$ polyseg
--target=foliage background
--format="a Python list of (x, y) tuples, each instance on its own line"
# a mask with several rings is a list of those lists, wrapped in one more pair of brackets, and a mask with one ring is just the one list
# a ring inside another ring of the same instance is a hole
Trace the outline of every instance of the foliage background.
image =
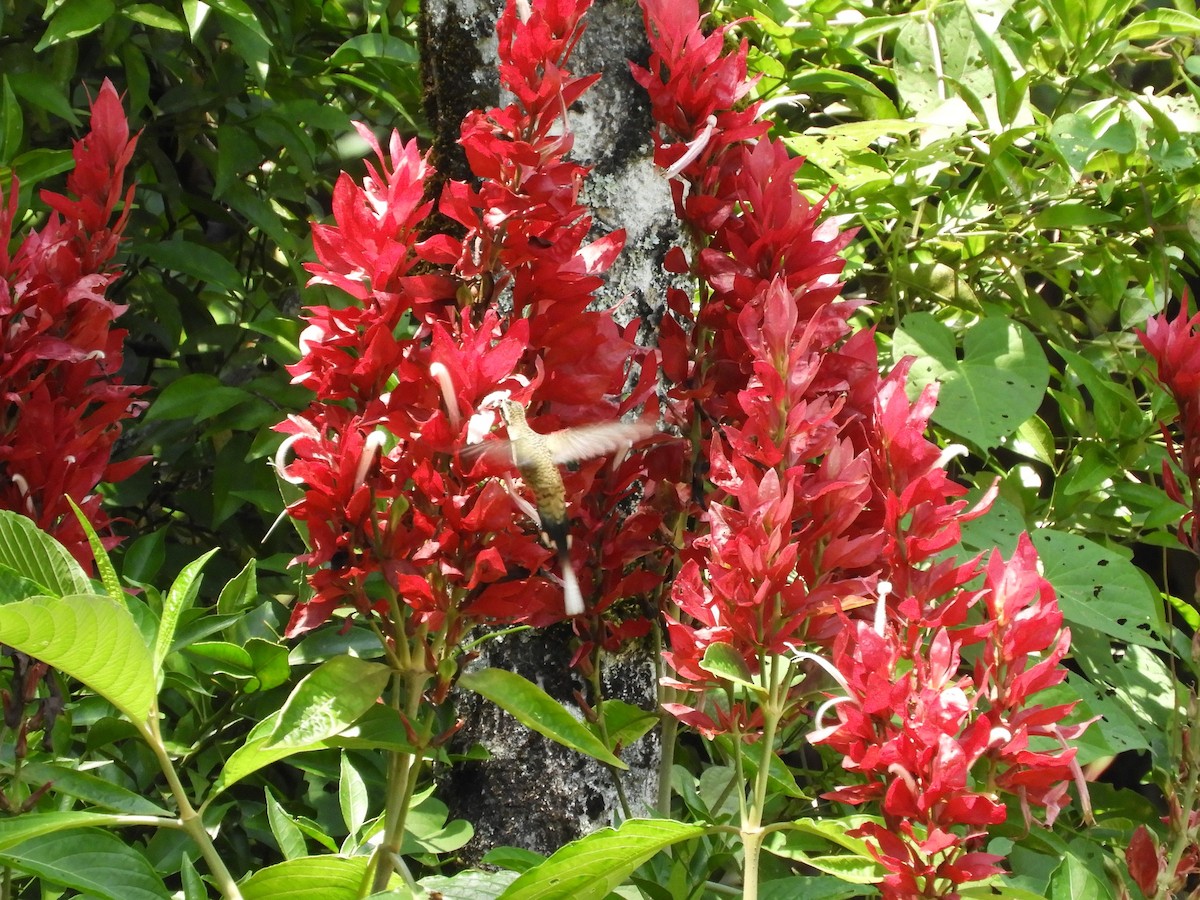
[[(811, 163), (800, 172), (814, 197), (834, 189), (828, 208), (860, 232), (850, 251), (851, 290), (873, 302), (861, 315), (896, 358), (915, 353), (918, 376), (945, 382), (935, 420), (944, 441), (967, 445), (956, 474), (981, 488), (999, 476), (1002, 499), (967, 535), (968, 549), (1013, 548), (1018, 531), (1031, 528), (1076, 635), (1071, 687), (1107, 718), (1102, 735), (1093, 728), (1084, 756), (1118, 788), (1097, 784), (1093, 800), (1110, 824), (1056, 847), (1022, 848), (1023, 886), (1052, 897), (1084, 883), (1110, 892), (1112, 866), (1129, 834), (1119, 822), (1152, 822), (1159, 814), (1151, 805), (1179, 768), (1177, 683), (1191, 680), (1186, 647), (1166, 644), (1160, 590), (1175, 621), (1195, 628), (1194, 563), (1177, 549), (1173, 528), (1185, 510), (1165, 497), (1157, 476), (1165, 456), (1157, 423), (1168, 403), (1147, 379), (1133, 329), (1166, 305), (1179, 303), (1196, 272), (1200, 218), (1196, 205), (1200, 21), (1192, 4), (1086, 0), (946, 0), (942, 3), (730, 0), (713, 5), (715, 21), (740, 20), (780, 135)], [(326, 216), (333, 179), (365, 152), (349, 121), (425, 136), (416, 63), (417, 4), (291, 0), (148, 3), (13, 0), (0, 7), (0, 181), (17, 172), (26, 205), (39, 186), (59, 185), (88, 95), (107, 76), (124, 92), (131, 122), (143, 128), (135, 164), (139, 189), (125, 249), (126, 274), (111, 296), (129, 307), (126, 381), (153, 385), (151, 409), (128, 432), (121, 454), (153, 454), (156, 462), (108, 494), (129, 539), (117, 555), (125, 578), (162, 585), (210, 548), (209, 584), (224, 584), (257, 557), (257, 586), (218, 599), (205, 593), (183, 629), (173, 697), (195, 778), (203, 780), (264, 712), (277, 708), (289, 682), (328, 650), (321, 635), (284, 649), (276, 637), (301, 580), (285, 566), (298, 547), (288, 528), (270, 529), (284, 505), (267, 461), (281, 439), (270, 427), (308, 399), (281, 370), (297, 353), (306, 259), (311, 257), (308, 221)], [(220, 809), (235, 872), (285, 852), (264, 796), (297, 797), (294, 843), (350, 838), (367, 814), (373, 757), (331, 752), (249, 782)], [(150, 761), (113, 749), (123, 726), (82, 711), (60, 726), (56, 749), (105, 760), (117, 784), (136, 794), (152, 779)], [(183, 842), (159, 835), (149, 852), (163, 860), (181, 855)], [(436, 800), (426, 805), (431, 834), (444, 828)], [(1102, 588), (1089, 574), (1097, 565), (1109, 573)]]

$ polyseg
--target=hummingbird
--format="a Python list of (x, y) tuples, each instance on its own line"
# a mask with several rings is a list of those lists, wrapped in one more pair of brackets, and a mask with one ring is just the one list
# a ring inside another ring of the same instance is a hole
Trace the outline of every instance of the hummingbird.
[(499, 405), (508, 430), (508, 440), (489, 442), (478, 451), (494, 461), (503, 461), (515, 466), (533, 493), (541, 529), (555, 549), (564, 589), (564, 606), (568, 617), (584, 613), (584, 604), (569, 554), (570, 545), (564, 483), (558, 467), (566, 463), (584, 460), (625, 449), (655, 432), (657, 428), (646, 423), (611, 422), (572, 427), (545, 434), (537, 432), (527, 424), (524, 406), (515, 401), (503, 398)]

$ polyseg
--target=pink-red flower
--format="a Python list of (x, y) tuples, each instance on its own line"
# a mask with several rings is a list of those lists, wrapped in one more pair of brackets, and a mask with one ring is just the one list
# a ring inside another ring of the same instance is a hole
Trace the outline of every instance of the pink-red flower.
[(10, 255), (15, 230), (19, 234), (18, 184), (14, 177), (6, 203), (0, 193), (0, 427), (0, 506), (26, 514), (41, 528), (58, 538), (82, 564), (91, 566), (91, 550), (66, 498), (76, 501), (107, 545), (116, 544), (95, 485), (125, 479), (145, 462), (144, 458), (115, 462), (110, 458), (124, 420), (137, 415), (145, 405), (133, 399), (145, 389), (121, 383), (124, 331), (112, 326), (124, 309), (104, 296), (118, 272), (111, 262), (132, 203), (133, 188), (124, 188), (124, 173), (135, 147), (118, 94), (106, 80), (91, 106), (91, 130), (73, 146), (75, 165), (67, 180), (67, 195), (44, 191), (40, 195), (52, 211), (42, 228), (26, 231)]
[[(591, 218), (578, 199), (588, 169), (566, 159), (572, 140), (562, 115), (596, 77), (572, 77), (565, 65), (580, 33), (587, 1), (557, 0), (537, 4), (524, 22), (511, 5), (498, 22), (502, 82), (513, 103), (467, 116), (460, 138), (477, 183), (446, 182), (435, 208), (460, 229), (454, 234), (420, 232), (435, 205), (426, 192), (436, 174), (415, 146), (393, 136), (386, 153), (363, 126), (377, 158), (361, 185), (343, 174), (334, 193), (334, 223), (313, 228), (319, 261), (309, 266), (314, 282), (342, 288), (354, 301), (345, 307), (312, 307), (300, 342), (304, 356), (290, 371), (317, 394), (311, 408), (279, 426), (288, 436), (279, 458), (280, 472), (305, 490), (288, 512), (308, 527), (310, 550), (299, 558), (316, 571), (308, 578), (317, 596), (296, 608), (287, 633), (295, 635), (324, 621), (340, 606), (372, 614), (409, 608), (408, 627), (444, 629), (452, 642), (468, 619), (494, 619), (546, 624), (563, 616), (562, 595), (549, 551), (513, 495), (522, 492), (506, 472), (461, 452), (500, 426), (494, 403), (502, 395), (529, 406), (529, 423), (539, 431), (619, 417), (654, 399), (654, 357), (632, 343), (637, 323), (619, 328), (609, 311), (585, 310), (624, 241), (620, 231), (590, 241)], [(596, 610), (644, 586), (635, 569), (652, 549), (660, 521), (651, 504), (654, 484), (636, 455), (615, 465), (599, 459), (563, 473), (581, 588)], [(643, 626), (633, 623), (609, 633), (602, 627), (589, 638), (604, 643)], [(647, 361), (631, 394), (625, 389), (632, 364)], [(642, 501), (622, 504), (636, 492)]]

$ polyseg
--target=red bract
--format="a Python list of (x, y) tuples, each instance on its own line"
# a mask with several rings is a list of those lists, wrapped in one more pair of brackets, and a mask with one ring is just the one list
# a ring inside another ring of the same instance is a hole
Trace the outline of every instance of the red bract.
[[(1022, 536), (1010, 561), (993, 554), (985, 570), (982, 591), (958, 591), (943, 603), (985, 606), (984, 624), (933, 630), (931, 638), (914, 641), (902, 622), (854, 623), (834, 643), (831, 661), (843, 679), (849, 701), (837, 705), (838, 724), (820, 727), (811, 739), (840, 751), (844, 768), (864, 778), (825, 796), (856, 805), (872, 799), (880, 803), (884, 826), (865, 826), (860, 832), (875, 839), (878, 857), (889, 871), (886, 896), (952, 896), (946, 888), (997, 873), (1000, 858), (978, 853), (989, 825), (1005, 820), (999, 793), (1011, 794), (1029, 817), (1031, 807), (1042, 807), (1049, 825), (1067, 800), (1067, 783), (1083, 779), (1066, 740), (1077, 737), (1087, 725), (1059, 726), (1075, 704), (1046, 708), (1032, 701), (1036, 693), (1061, 681), (1066, 673), (1059, 664), (1070, 642), (1050, 586), (1037, 572), (1037, 557), (1027, 536)], [(960, 676), (962, 648), (980, 644), (972, 676)], [(1052, 751), (1031, 751), (1030, 739), (1051, 739), (1059, 746)], [(903, 842), (888, 836), (904, 834)]]
[[(701, 239), (690, 260), (680, 249), (667, 257), (670, 271), (694, 275), (701, 287), (697, 313), (684, 292), (671, 293), (660, 342), (672, 416), (697, 438), (688, 466), (706, 471), (712, 487), (706, 496), (684, 495), (680, 513), (692, 524), (685, 561), (671, 593), (680, 615), (668, 618), (670, 685), (694, 693), (690, 702), (671, 703), (668, 711), (707, 733), (755, 728), (755, 708), (712, 706), (704, 690), (722, 685), (722, 665), (705, 665), (705, 654), (718, 644), (739, 654), (751, 677), (764, 676), (792, 644), (831, 655), (854, 702), (838, 706), (839, 725), (817, 733), (863, 781), (834, 793), (846, 803), (876, 802), (889, 825), (865, 830), (891, 874), (884, 886), (891, 896), (942, 896), (940, 890), (997, 872), (998, 858), (978, 851), (987, 828), (1006, 817), (991, 783), (1053, 817), (1065, 799), (1066, 783), (1077, 772), (1072, 753), (1031, 751), (1029, 738), (1064, 740), (1081, 731), (1057, 726), (1071, 708), (1031, 706), (1030, 696), (1064, 677), (1059, 663), (1070, 639), (1026, 539), (1009, 565), (994, 556), (981, 589), (966, 588), (981, 573), (978, 563), (939, 558), (959, 541), (961, 523), (987, 509), (986, 500), (971, 511), (945, 469), (946, 456), (925, 434), (937, 397), (932, 388), (911, 402), (906, 392), (909, 361), (882, 378), (872, 334), (847, 327), (855, 304), (839, 299), (840, 251), (849, 240), (800, 195), (792, 179), (799, 162), (765, 134), (754, 103), (736, 109), (746, 94), (745, 44), (726, 56), (723, 28), (704, 36), (695, 3), (642, 0), (653, 55), (634, 77), (648, 90), (659, 127), (656, 160), (676, 177), (676, 211)], [(983, 642), (974, 674), (963, 675), (962, 647)], [(783, 716), (794, 718), (804, 710), (783, 698)], [(971, 611), (986, 606), (985, 624), (969, 623)], [(1029, 666), (1029, 653), (1049, 649), (1041, 661)]]
[[(577, 200), (587, 169), (563, 158), (572, 143), (564, 112), (595, 79), (571, 77), (564, 65), (580, 34), (587, 2), (559, 0), (537, 6), (524, 22), (511, 5), (498, 22), (502, 85), (516, 100), (505, 108), (472, 113), (463, 124), (462, 143), (478, 184), (447, 182), (437, 204), (441, 213), (461, 227), (461, 234), (418, 235), (432, 207), (424, 192), (434, 173), (415, 146), (393, 137), (387, 155), (362, 126), (379, 159), (361, 186), (343, 174), (334, 193), (334, 223), (314, 229), (319, 262), (309, 266), (314, 281), (343, 289), (356, 301), (345, 308), (313, 307), (301, 340), (303, 359), (290, 371), (318, 395), (311, 409), (279, 427), (290, 436), (279, 457), (281, 472), (306, 492), (288, 511), (309, 527), (311, 550), (299, 558), (318, 570), (309, 579), (318, 596), (294, 610), (289, 636), (324, 622), (338, 606), (404, 617), (408, 629), (441, 629), (452, 643), (470, 618), (547, 624), (562, 617), (562, 594), (535, 526), (498, 479), (512, 475), (460, 453), (499, 425), (494, 400), (503, 395), (529, 406), (529, 424), (540, 431), (615, 418), (654, 398), (654, 360), (631, 343), (636, 324), (619, 328), (609, 312), (584, 311), (624, 241), (620, 231), (587, 244), (592, 219)], [(660, 520), (649, 501), (654, 492), (639, 455), (612, 466), (596, 460), (563, 474), (581, 587), (596, 609), (646, 587), (635, 570), (652, 549)], [(632, 395), (623, 397), (631, 361), (646, 360)], [(616, 511), (641, 481), (642, 504)], [(614, 634), (645, 631), (637, 621), (619, 626)], [(601, 629), (593, 638), (608, 644), (613, 635)], [(499, 313), (502, 296), (512, 313)]]
[[(67, 195), (43, 191), (40, 196), (52, 211), (43, 228), (26, 232), (11, 256), (9, 252), (18, 223), (18, 184), (14, 177), (6, 204), (0, 192), (0, 382), (3, 386), (4, 425), (0, 439), (0, 507), (24, 513), (63, 543), (82, 564), (90, 567), (92, 556), (85, 536), (66, 499), (75, 500), (110, 547), (119, 539), (108, 534), (109, 520), (94, 489), (100, 481), (119, 482), (141, 467), (146, 458), (114, 462), (110, 458), (124, 419), (138, 415), (145, 404), (132, 399), (145, 389), (120, 380), (125, 332), (112, 326), (124, 309), (104, 296), (118, 273), (111, 263), (130, 209), (134, 188), (124, 189), (124, 172), (136, 145), (114, 86), (106, 80), (91, 105), (91, 130), (73, 146), (75, 167), (67, 179)], [(124, 208), (113, 222), (118, 203)]]
[(1190, 507), (1189, 513), (1180, 522), (1177, 533), (1181, 542), (1195, 553), (1200, 553), (1200, 519), (1197, 515), (1197, 506), (1200, 502), (1200, 312), (1188, 318), (1188, 300), (1185, 296), (1180, 312), (1171, 319), (1164, 313), (1149, 319), (1144, 332), (1137, 332), (1142, 344), (1157, 364), (1157, 379), (1175, 400), (1178, 410), (1177, 424), (1182, 435), (1182, 448), (1171, 436), (1167, 422), (1161, 426), (1171, 457), (1182, 471), (1189, 489), (1186, 496), (1181, 489), (1174, 473), (1165, 461), (1163, 467), (1164, 484), (1171, 498)]

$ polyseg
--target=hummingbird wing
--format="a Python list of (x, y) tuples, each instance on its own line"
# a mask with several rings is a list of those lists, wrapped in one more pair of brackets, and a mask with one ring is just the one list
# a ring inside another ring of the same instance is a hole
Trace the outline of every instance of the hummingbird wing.
[(544, 436), (546, 446), (554, 463), (559, 464), (588, 459), (626, 449), (631, 445), (655, 433), (657, 429), (653, 425), (639, 422), (633, 423), (615, 422), (588, 425), (559, 430)]
[(460, 457), (466, 461), (472, 464), (481, 459), (486, 460), (489, 464), (510, 467), (515, 464), (511, 440), (497, 439), (470, 445), (462, 448), (458, 451)]

